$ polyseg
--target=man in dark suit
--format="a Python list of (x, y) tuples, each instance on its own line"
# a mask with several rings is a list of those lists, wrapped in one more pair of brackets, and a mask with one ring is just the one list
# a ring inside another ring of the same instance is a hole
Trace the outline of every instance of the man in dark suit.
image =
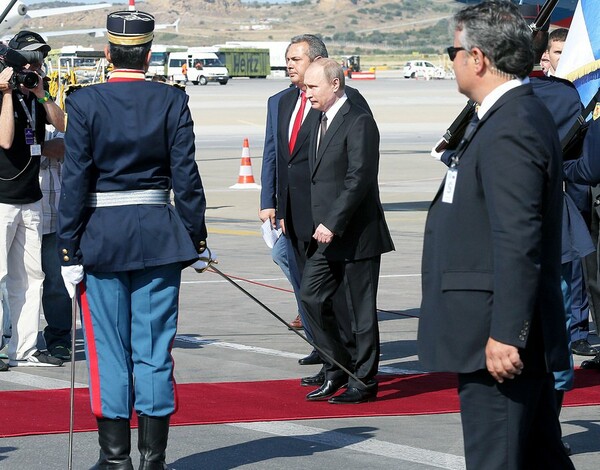
[[(373, 117), (367, 111), (348, 100), (344, 90), (344, 75), (341, 67), (335, 60), (322, 58), (312, 62), (305, 74), (307, 95), (312, 107), (320, 112), (319, 119), (312, 126), (308, 158), (310, 172), (311, 218), (302, 229), (312, 231), (312, 236), (301, 284), (301, 297), (313, 330), (316, 344), (328, 355), (355, 375), (350, 376), (329, 358), (325, 358), (325, 381), (322, 386), (307, 395), (307, 400), (322, 400), (329, 399), (330, 403), (359, 403), (375, 399), (377, 392), (376, 374), (379, 362), (379, 335), (376, 307), (376, 301), (381, 254), (395, 249), (385, 221), (377, 180), (379, 161), (379, 133)], [(339, 333), (340, 324), (348, 320), (332, 308), (335, 291), (342, 292), (347, 301), (353, 327), (354, 351), (347, 350)], [(332, 396), (347, 383), (349, 388), (338, 396)]]
[(468, 469), (574, 468), (561, 443), (552, 372), (569, 368), (565, 315), (561, 294), (561, 242), (562, 190), (561, 150), (552, 116), (525, 81), (533, 65), (531, 31), (515, 5), (508, 2), (487, 1), (461, 10), (454, 17), (454, 46), (448, 49), (460, 92), (481, 105), (455, 155), (445, 180), (430, 207), (425, 229), (422, 271), (422, 301), (418, 341), (420, 361), (427, 369), (458, 372), (466, 463)]
[[(130, 421), (134, 409), (138, 416), (138, 446), (141, 456), (140, 469), (166, 468), (165, 458), (170, 418), (177, 406), (171, 349), (176, 332), (181, 271), (185, 267), (205, 268), (207, 264), (198, 258), (207, 256), (204, 191), (195, 160), (193, 124), (186, 93), (163, 83), (145, 81), (153, 37), (154, 19), (149, 13), (121, 11), (110, 14), (107, 20), (109, 45), (105, 50), (107, 58), (115, 67), (106, 83), (86, 87), (69, 96), (66, 103), (69, 117), (57, 238), (65, 285), (73, 297), (76, 285), (80, 304), (89, 374), (91, 407), (97, 421), (101, 452), (97, 467), (131, 469)], [(174, 206), (170, 201), (171, 189), (174, 195)]]
[[(286, 51), (286, 62), (292, 86), (272, 96), (268, 102), (267, 122), (261, 178), (261, 209), (258, 216), (264, 221), (269, 218), (274, 226), (278, 218), (292, 249), (288, 256), (294, 259), (301, 279), (306, 259), (306, 250), (312, 236), (312, 224), (310, 210), (310, 179), (308, 159), (308, 138), (311, 128), (318, 120), (319, 113), (306, 103), (302, 106), (302, 94), (305, 90), (304, 75), (307, 68), (316, 58), (328, 56), (327, 49), (321, 40), (313, 35), (306, 34), (293, 37)], [(370, 112), (369, 106), (363, 96), (355, 89), (347, 88), (348, 97), (355, 103)], [(324, 374), (321, 370), (317, 375), (303, 378), (301, 383), (306, 386), (321, 385), (324, 379)], [(300, 360), (300, 364), (321, 364), (322, 360), (314, 350), (310, 355)], [(346, 299), (341, 295), (337, 295), (335, 300), (336, 308), (341, 313), (347, 311)], [(344, 323), (345, 332), (344, 336), (351, 344), (352, 333), (350, 320)], [(302, 320), (307, 337), (312, 340), (313, 336), (311, 327), (304, 316)], [(298, 121), (295, 136), (293, 129)], [(298, 117), (301, 108), (303, 114)]]
[[(586, 259), (589, 263), (587, 272), (590, 277), (588, 286), (591, 294), (590, 299), (600, 298), (600, 287), (598, 283), (599, 276), (598, 267), (598, 258), (600, 251), (600, 188), (596, 185), (600, 184), (600, 159), (598, 155), (600, 151), (600, 117), (596, 115), (589, 122), (589, 126), (583, 142), (582, 155), (578, 158), (564, 163), (565, 179), (570, 182), (592, 185), (593, 204), (591, 222), (591, 230), (593, 238), (596, 242), (597, 252)], [(582, 368), (600, 369), (600, 352), (592, 359), (581, 363)], [(592, 314), (597, 331), (600, 324), (600, 306), (593, 303)]]

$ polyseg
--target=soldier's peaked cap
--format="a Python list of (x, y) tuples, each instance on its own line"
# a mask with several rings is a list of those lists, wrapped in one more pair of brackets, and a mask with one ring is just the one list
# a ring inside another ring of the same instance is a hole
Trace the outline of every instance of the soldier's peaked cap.
[(151, 14), (140, 11), (117, 11), (108, 15), (107, 20), (107, 29), (109, 42), (116, 45), (135, 46), (145, 44), (153, 40), (155, 22), (154, 18)]

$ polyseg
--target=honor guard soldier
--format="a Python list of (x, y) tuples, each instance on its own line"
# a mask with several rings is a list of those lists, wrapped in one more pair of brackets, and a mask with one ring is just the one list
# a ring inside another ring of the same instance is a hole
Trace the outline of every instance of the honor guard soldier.
[[(170, 415), (177, 409), (171, 350), (176, 332), (181, 270), (190, 265), (197, 269), (208, 266), (205, 219), (206, 200), (195, 160), (193, 123), (185, 92), (163, 83), (145, 81), (155, 24), (153, 15), (139, 11), (116, 11), (107, 17), (108, 45), (104, 52), (114, 68), (107, 83), (82, 88), (67, 98), (68, 129), (65, 138), (66, 149), (59, 217), (58, 246), (64, 281), (70, 293), (77, 295), (81, 311), (89, 378), (91, 408), (97, 419), (101, 452), (97, 468), (133, 469), (130, 453), (130, 420), (134, 408), (139, 421), (138, 446), (141, 454), (140, 469), (164, 469)], [(174, 206), (170, 201), (171, 189), (174, 196)]]

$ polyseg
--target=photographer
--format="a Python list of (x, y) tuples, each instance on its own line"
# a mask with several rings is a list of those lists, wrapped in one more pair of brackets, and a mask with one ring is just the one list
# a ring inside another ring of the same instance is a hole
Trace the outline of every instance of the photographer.
[[(62, 361), (39, 351), (37, 345), (43, 276), (41, 265), (41, 239), (42, 197), (38, 177), (46, 123), (53, 124), (59, 131), (64, 131), (64, 113), (52, 100), (43, 87), (43, 59), (51, 49), (37, 33), (21, 31), (2, 50), (0, 64), (3, 69), (0, 73), (0, 90), (2, 97), (0, 112), (0, 216), (4, 222), (0, 226), (0, 281), (6, 280), (9, 296), (8, 300), (13, 334), (7, 350), (10, 366), (61, 366)], [(5, 312), (0, 306), (0, 329)], [(6, 365), (0, 364), (0, 369), (6, 370)]]

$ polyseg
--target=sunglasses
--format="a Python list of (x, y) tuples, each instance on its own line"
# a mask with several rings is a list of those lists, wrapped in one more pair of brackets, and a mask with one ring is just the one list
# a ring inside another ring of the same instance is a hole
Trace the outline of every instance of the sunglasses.
[(457, 47), (451, 46), (447, 48), (447, 51), (450, 61), (454, 61), (458, 52), (462, 50), (465, 50), (465, 48), (461, 47)]

